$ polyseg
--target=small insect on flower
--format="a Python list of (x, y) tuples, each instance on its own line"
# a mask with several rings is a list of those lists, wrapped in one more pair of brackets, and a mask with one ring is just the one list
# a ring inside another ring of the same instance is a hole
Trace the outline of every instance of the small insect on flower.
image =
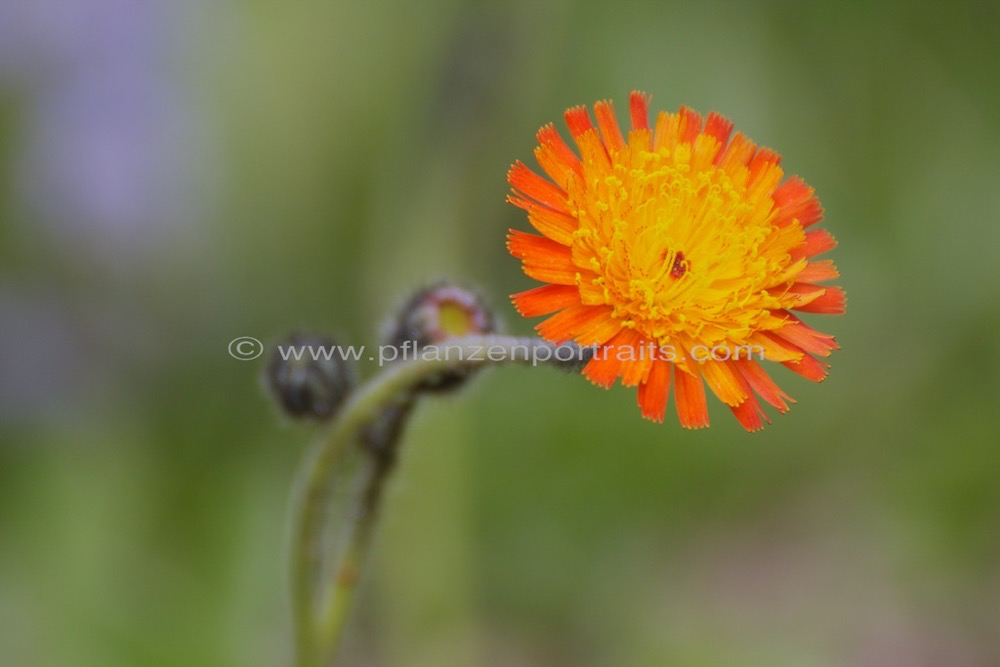
[(760, 362), (776, 361), (814, 382), (824, 379), (828, 365), (819, 359), (838, 347), (833, 337), (804, 324), (793, 312), (843, 314), (846, 298), (841, 288), (819, 284), (840, 277), (832, 261), (814, 259), (837, 245), (830, 232), (815, 227), (824, 213), (812, 188), (796, 175), (784, 181), (779, 155), (748, 140), (725, 118), (713, 112), (705, 118), (683, 106), (677, 113), (660, 112), (651, 127), (648, 117), (649, 96), (635, 91), (630, 96), (631, 131), (623, 137), (610, 100), (594, 104), (595, 126), (586, 107), (569, 108), (564, 117), (578, 152), (571, 150), (551, 123), (538, 131), (535, 155), (548, 180), (518, 161), (509, 171), (510, 203), (527, 211), (529, 221), (541, 236), (511, 229), (507, 247), (529, 277), (547, 284), (512, 296), (515, 307), (525, 317), (551, 315), (535, 328), (542, 337), (556, 344), (572, 340), (598, 350), (582, 372), (595, 384), (607, 388), (620, 378), (624, 386), (638, 386), (638, 401), (643, 417), (662, 422), (672, 382), (679, 422), (689, 429), (709, 426), (705, 382), (748, 431), (758, 430), (770, 422), (757, 397), (784, 413), (794, 401), (775, 384)]

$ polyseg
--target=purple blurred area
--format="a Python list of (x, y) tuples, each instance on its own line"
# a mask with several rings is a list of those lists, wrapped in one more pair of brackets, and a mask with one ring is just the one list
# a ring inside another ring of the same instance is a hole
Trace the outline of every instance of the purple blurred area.
[(177, 10), (184, 5), (165, 0), (7, 0), (0, 4), (0, 86), (15, 90), (22, 103), (25, 126), (15, 154), (17, 191), (29, 216), (50, 227), (54, 238), (71, 248), (115, 255), (150, 252), (155, 243), (192, 216), (196, 154), (193, 114), (178, 78)]
[[(208, 151), (198, 136), (191, 92), (182, 78), (181, 10), (187, 4), (161, 0), (5, 0), (0, 3), (0, 97), (14, 106), (15, 140), (8, 145), (10, 209), (13, 234), (29, 239), (45, 262), (57, 258), (63, 272), (81, 274), (67, 290), (43, 268), (34, 279), (9, 281), (0, 266), (0, 381), (0, 414), (23, 419), (65, 414), (87, 396), (97, 394), (114, 368), (133, 358), (121, 332), (151, 326), (142, 322), (149, 313), (123, 296), (122, 290), (148, 262), (157, 260), (194, 218), (200, 206), (198, 180)], [(117, 279), (102, 285), (101, 274), (117, 275)]]

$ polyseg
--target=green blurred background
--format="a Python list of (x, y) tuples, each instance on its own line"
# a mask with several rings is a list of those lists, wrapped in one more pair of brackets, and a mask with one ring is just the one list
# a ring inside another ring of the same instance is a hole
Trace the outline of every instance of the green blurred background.
[(1000, 664), (1000, 345), (1000, 199), (999, 21), (997, 3), (579, 2), (341, 1), (0, 0), (0, 664), (23, 666), (260, 666), (287, 664), (286, 526), (290, 480), (314, 429), (279, 417), (259, 384), (262, 362), (238, 363), (225, 353), (229, 339), (247, 334), (271, 341), (293, 329), (334, 332), (353, 344), (374, 344), (380, 320), (416, 286), (444, 276), (481, 287), (512, 333), (530, 333), (505, 298), (531, 284), (503, 247), (507, 227), (528, 227), (520, 211), (504, 204), (506, 168), (515, 158), (530, 160), (535, 130), (570, 106), (610, 97), (623, 109), (631, 88), (650, 91), (654, 108), (719, 110), (817, 188), (840, 246), (834, 253), (850, 298), (848, 315), (821, 321), (841, 342), (829, 380), (815, 386), (779, 369), (774, 375), (800, 403), (761, 434), (747, 435), (716, 400), (709, 431), (685, 432), (671, 413), (663, 426), (640, 420), (633, 390), (594, 388), (581, 378), (540, 369), (485, 372), (467, 392), (420, 407), (393, 483), (343, 664), (376, 667), (522, 666), (987, 666)]

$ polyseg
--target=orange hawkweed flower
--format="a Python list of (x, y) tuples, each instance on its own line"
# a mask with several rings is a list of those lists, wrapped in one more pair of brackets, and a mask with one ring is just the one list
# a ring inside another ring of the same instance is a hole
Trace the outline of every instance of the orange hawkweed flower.
[(705, 382), (747, 430), (758, 430), (770, 422), (757, 397), (784, 413), (792, 400), (773, 382), (760, 361), (776, 361), (814, 382), (824, 379), (828, 365), (819, 359), (838, 347), (833, 337), (804, 324), (793, 312), (842, 314), (846, 305), (842, 288), (819, 285), (840, 276), (831, 260), (814, 259), (837, 244), (829, 232), (814, 227), (824, 213), (811, 187), (795, 176), (783, 181), (779, 155), (748, 140), (715, 112), (704, 118), (683, 106), (677, 113), (661, 112), (650, 126), (647, 95), (633, 91), (630, 100), (631, 131), (623, 137), (610, 100), (595, 103), (596, 128), (585, 106), (569, 109), (564, 117), (579, 154), (571, 149), (551, 124), (539, 129), (535, 156), (548, 180), (517, 161), (507, 176), (513, 191), (507, 200), (525, 210), (538, 235), (510, 230), (508, 250), (522, 261), (525, 274), (547, 284), (512, 296), (515, 307), (525, 318), (552, 314), (535, 328), (545, 340), (595, 346), (595, 356), (582, 371), (593, 383), (608, 388), (620, 377), (624, 386), (638, 386), (638, 402), (644, 417), (662, 422), (672, 380), (679, 422), (688, 429), (708, 426)]

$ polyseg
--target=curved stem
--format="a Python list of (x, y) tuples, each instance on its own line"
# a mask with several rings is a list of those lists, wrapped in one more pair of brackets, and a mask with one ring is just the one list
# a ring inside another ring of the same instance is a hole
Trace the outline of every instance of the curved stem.
[(334, 574), (325, 613), (319, 620), (318, 643), (321, 653), (332, 658), (350, 615), (362, 567), (367, 558), (368, 549), (377, 520), (384, 484), (392, 467), (392, 458), (374, 457), (368, 468), (359, 510), (355, 516), (348, 534), (348, 543)]
[(322, 439), (316, 443), (306, 460), (298, 481), (293, 515), (292, 556), (292, 602), (299, 667), (325, 667), (331, 663), (351, 609), (355, 588), (376, 518), (383, 480), (391, 466), (391, 459), (374, 459), (359, 511), (348, 531), (346, 549), (333, 578), (325, 581), (320, 575), (324, 565), (323, 542), (323, 513), (330, 481), (349, 446), (358, 441), (363, 430), (384, 410), (399, 401), (406, 401), (421, 382), (441, 372), (466, 367), (509, 364), (545, 365), (576, 369), (589, 359), (573, 344), (556, 346), (536, 338), (519, 338), (497, 335), (481, 335), (453, 339), (434, 348), (423, 348), (412, 360), (395, 363), (377, 374), (354, 393)]

